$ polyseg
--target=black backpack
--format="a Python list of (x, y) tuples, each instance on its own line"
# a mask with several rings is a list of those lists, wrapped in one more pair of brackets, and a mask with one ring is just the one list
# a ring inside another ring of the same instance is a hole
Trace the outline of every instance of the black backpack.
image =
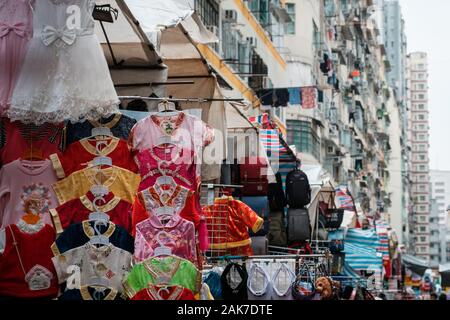
[(273, 183), (269, 184), (268, 191), (268, 195), (269, 205), (270, 209), (272, 212), (283, 211), (284, 209), (287, 205), (286, 197), (283, 188), (282, 177), (280, 172), (279, 171), (276, 175), (276, 183)]
[(290, 208), (303, 208), (308, 205), (311, 201), (311, 189), (307, 175), (301, 170), (296, 169), (290, 172), (289, 172), (286, 178), (286, 194), (287, 202)]

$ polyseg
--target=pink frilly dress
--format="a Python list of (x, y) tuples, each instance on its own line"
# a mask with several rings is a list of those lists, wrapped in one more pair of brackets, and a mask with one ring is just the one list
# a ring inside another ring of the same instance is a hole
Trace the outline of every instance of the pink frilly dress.
[(33, 22), (32, 5), (35, 0), (1, 0), (0, 3), (0, 115), (3, 116), (9, 107), (11, 97), (19, 75), (20, 69), (27, 51), (29, 41), (32, 37), (33, 33)]

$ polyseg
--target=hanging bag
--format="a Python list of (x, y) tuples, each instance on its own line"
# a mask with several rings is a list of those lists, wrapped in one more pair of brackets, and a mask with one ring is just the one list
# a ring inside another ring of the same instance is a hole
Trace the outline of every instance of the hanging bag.
[(290, 243), (295, 242), (300, 242), (310, 240), (312, 231), (310, 221), (309, 213), (307, 209), (296, 209), (288, 208), (288, 224), (287, 228), (288, 232), (288, 240)]
[(302, 268), (301, 268), (297, 277), (292, 286), (292, 295), (295, 300), (310, 300), (314, 297), (315, 293), (315, 285), (308, 266), (305, 264), (303, 264)]
[(311, 200), (311, 189), (307, 175), (302, 171), (298, 169), (292, 170), (294, 171), (289, 172), (286, 178), (286, 196), (287, 202), (290, 208), (296, 208), (298, 209), (303, 208), (310, 204)]
[(269, 184), (268, 191), (268, 196), (267, 194), (270, 209), (272, 212), (283, 211), (286, 206), (287, 206), (287, 202), (283, 187), (282, 178), (281, 174), (279, 171), (276, 175), (276, 183), (273, 183)]
[(324, 217), (325, 223), (325, 228), (330, 229), (339, 229), (343, 221), (344, 214), (344, 210), (342, 209), (336, 209), (335, 206), (334, 195), (329, 197), (328, 203), (321, 201), (319, 205), (320, 214)]

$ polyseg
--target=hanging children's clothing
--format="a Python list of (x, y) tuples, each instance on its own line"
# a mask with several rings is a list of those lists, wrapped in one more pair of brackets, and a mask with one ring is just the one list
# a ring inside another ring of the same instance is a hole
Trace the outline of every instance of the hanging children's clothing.
[[(159, 144), (161, 139), (168, 139), (177, 144), (178, 146), (195, 152), (195, 155), (201, 159), (203, 148), (210, 144), (214, 139), (214, 130), (200, 119), (194, 116), (189, 115), (183, 112), (176, 112), (171, 114), (154, 114), (138, 122), (133, 128), (130, 134), (130, 145), (133, 150), (139, 152), (150, 149)], [(199, 160), (194, 163), (200, 164)]]
[(169, 176), (173, 178), (176, 184), (182, 186), (191, 190), (196, 191), (200, 182), (200, 177), (197, 173), (197, 166), (195, 163), (195, 154), (192, 150), (179, 148), (174, 145), (165, 148), (159, 147), (155, 147), (141, 151), (135, 156), (135, 161), (138, 165), (142, 180), (138, 191), (144, 190), (154, 185), (158, 178), (162, 176)]
[(245, 266), (235, 263), (231, 263), (226, 266), (224, 271), (221, 276), (221, 284), (222, 296), (223, 300), (239, 300), (243, 301), (248, 300), (247, 285), (248, 278), (248, 274)]
[(131, 223), (132, 205), (128, 202), (122, 200), (111, 192), (104, 197), (104, 201), (100, 201), (97, 205), (100, 204), (97, 208), (94, 204), (95, 196), (89, 191), (86, 195), (69, 201), (58, 207), (50, 210), (50, 214), (57, 233), (60, 234), (72, 224), (77, 224), (89, 219), (90, 214), (96, 212), (96, 209), (108, 215), (111, 222), (123, 228), (130, 234), (132, 230)]
[(193, 222), (197, 230), (203, 213), (197, 207), (194, 193), (187, 189), (178, 185), (176, 186), (172, 186), (171, 189), (164, 189), (161, 185), (156, 185), (140, 192), (138, 194), (133, 205), (133, 214), (132, 219), (134, 228), (139, 222), (143, 221), (149, 217), (151, 213), (155, 214), (164, 213), (172, 213), (178, 215), (187, 220)]
[(83, 221), (82, 223), (70, 225), (55, 241), (51, 247), (54, 256), (57, 256), (70, 250), (84, 245), (90, 241), (95, 235), (95, 228), (97, 228), (101, 235), (109, 239), (109, 242), (115, 246), (132, 254), (134, 251), (134, 239), (122, 228), (110, 222), (106, 225), (101, 225), (95, 226), (95, 221)]
[(84, 139), (71, 144), (62, 155), (54, 154), (50, 156), (51, 161), (59, 179), (62, 179), (77, 171), (85, 169), (89, 166), (96, 157), (110, 157), (113, 165), (134, 172), (138, 172), (137, 166), (132, 157), (130, 151), (126, 142), (118, 138), (110, 138), (104, 141), (105, 145), (98, 151), (96, 147), (97, 140), (93, 139)]
[(58, 293), (58, 283), (56, 273), (51, 260), (52, 254), (50, 247), (56, 237), (53, 228), (45, 223), (41, 220), (35, 225), (28, 224), (21, 220), (17, 224), (13, 224), (0, 231), (0, 234), (4, 234), (5, 240), (3, 246), (0, 244), (0, 296), (6, 297), (23, 298), (55, 298)]
[(128, 170), (114, 166), (99, 170), (102, 172), (98, 174), (98, 169), (94, 167), (89, 168), (78, 171), (75, 172), (68, 177), (53, 184), (53, 188), (60, 204), (63, 204), (71, 200), (82, 196), (89, 192), (92, 187), (99, 184), (109, 188), (109, 191), (121, 199), (130, 203), (133, 202), (140, 180), (140, 176)]
[(81, 286), (80, 289), (74, 289), (66, 290), (62, 295), (58, 297), (58, 300), (67, 301), (111, 301), (113, 300), (120, 301), (124, 300), (120, 294), (114, 288), (110, 288), (90, 286)]
[(85, 118), (96, 119), (106, 114), (117, 113), (120, 101), (117, 96), (103, 51), (94, 31), (95, 22), (92, 15), (95, 5), (95, 0), (42, 0), (34, 2), (34, 36), (30, 41), (29, 46), (15, 90), (11, 99), (11, 106), (7, 113), (11, 119), (31, 123), (41, 124), (47, 122), (61, 122), (65, 120), (78, 121)]
[(24, 124), (18, 121), (12, 122), (6, 118), (1, 118), (0, 123), (0, 164), (4, 165), (21, 158), (29, 152), (39, 152), (43, 158), (48, 158), (52, 154), (61, 154), (64, 149), (64, 140), (63, 138), (64, 124), (60, 124), (56, 125), (47, 123), (39, 126), (31, 124)]
[(109, 281), (108, 285), (119, 292), (122, 292), (122, 282), (131, 269), (132, 259), (132, 254), (129, 252), (116, 247), (112, 244), (98, 247), (89, 243), (82, 246), (72, 249), (52, 258), (58, 277), (59, 283), (62, 284), (66, 282), (73, 272), (75, 268), (79, 268), (80, 276), (80, 285), (88, 285), (93, 278), (103, 278)]
[(148, 287), (149, 284), (177, 285), (188, 289), (197, 294), (200, 291), (202, 278), (201, 272), (197, 269), (193, 263), (185, 259), (173, 256), (168, 256), (164, 257), (151, 258), (134, 266), (129, 274), (123, 284), (126, 293), (129, 298), (133, 297), (140, 291)]
[(112, 134), (116, 137), (127, 141), (129, 137), (129, 134), (132, 128), (136, 124), (136, 120), (125, 115), (120, 114), (116, 114), (108, 117), (99, 119), (98, 121), (92, 120), (87, 120), (82, 122), (74, 123), (69, 122), (66, 127), (66, 142), (68, 146), (75, 142), (91, 136), (93, 128), (104, 127), (109, 128)]
[(31, 6), (35, 0), (2, 0), (0, 3), (0, 115), (3, 116), (7, 110), (25, 55), (28, 47), (28, 43), (32, 36), (33, 30), (33, 16)]
[(203, 211), (205, 215), (210, 236), (211, 249), (222, 250), (229, 250), (232, 255), (253, 255), (251, 244), (251, 240), (248, 233), (249, 227), (254, 233), (258, 232), (263, 225), (264, 220), (260, 217), (252, 209), (242, 202), (231, 197), (217, 198), (213, 205), (205, 207)]
[(52, 225), (49, 210), (56, 207), (58, 204), (57, 198), (52, 188), (52, 184), (56, 181), (56, 176), (51, 166), (50, 160), (38, 161), (17, 160), (4, 166), (0, 171), (0, 228), (4, 228), (10, 224), (16, 224), (26, 212), (25, 203), (29, 200), (34, 200), (34, 210), (41, 215), (41, 217), (45, 223)]
[(193, 223), (175, 214), (168, 222), (161, 222), (159, 217), (153, 214), (148, 219), (143, 221), (136, 225), (135, 250), (134, 255), (135, 261), (140, 262), (154, 256), (155, 249), (163, 245), (171, 249), (173, 255), (186, 259), (198, 265), (196, 247), (195, 227)]
[(147, 288), (142, 290), (135, 295), (131, 300), (191, 300), (191, 301), (195, 300), (194, 295), (191, 290), (176, 285), (172, 286), (156, 285), (151, 284)]

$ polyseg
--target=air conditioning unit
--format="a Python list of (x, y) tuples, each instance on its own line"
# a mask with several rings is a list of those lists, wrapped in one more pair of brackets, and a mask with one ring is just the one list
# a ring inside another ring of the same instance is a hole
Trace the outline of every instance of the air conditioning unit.
[(230, 22), (237, 22), (237, 11), (235, 10), (225, 10), (224, 19), (225, 21)]
[(256, 47), (257, 45), (257, 41), (256, 37), (247, 37), (247, 41), (252, 47)]
[(334, 146), (327, 146), (327, 154), (330, 155), (334, 155), (336, 154), (336, 150)]
[(270, 78), (266, 76), (267, 77), (263, 77), (262, 80), (262, 86), (265, 90), (265, 88), (269, 88), (271, 84), (270, 82)]
[(218, 37), (219, 37), (219, 28), (217, 26), (213, 25), (208, 25), (210, 26), (206, 26), (207, 30), (209, 31)]

